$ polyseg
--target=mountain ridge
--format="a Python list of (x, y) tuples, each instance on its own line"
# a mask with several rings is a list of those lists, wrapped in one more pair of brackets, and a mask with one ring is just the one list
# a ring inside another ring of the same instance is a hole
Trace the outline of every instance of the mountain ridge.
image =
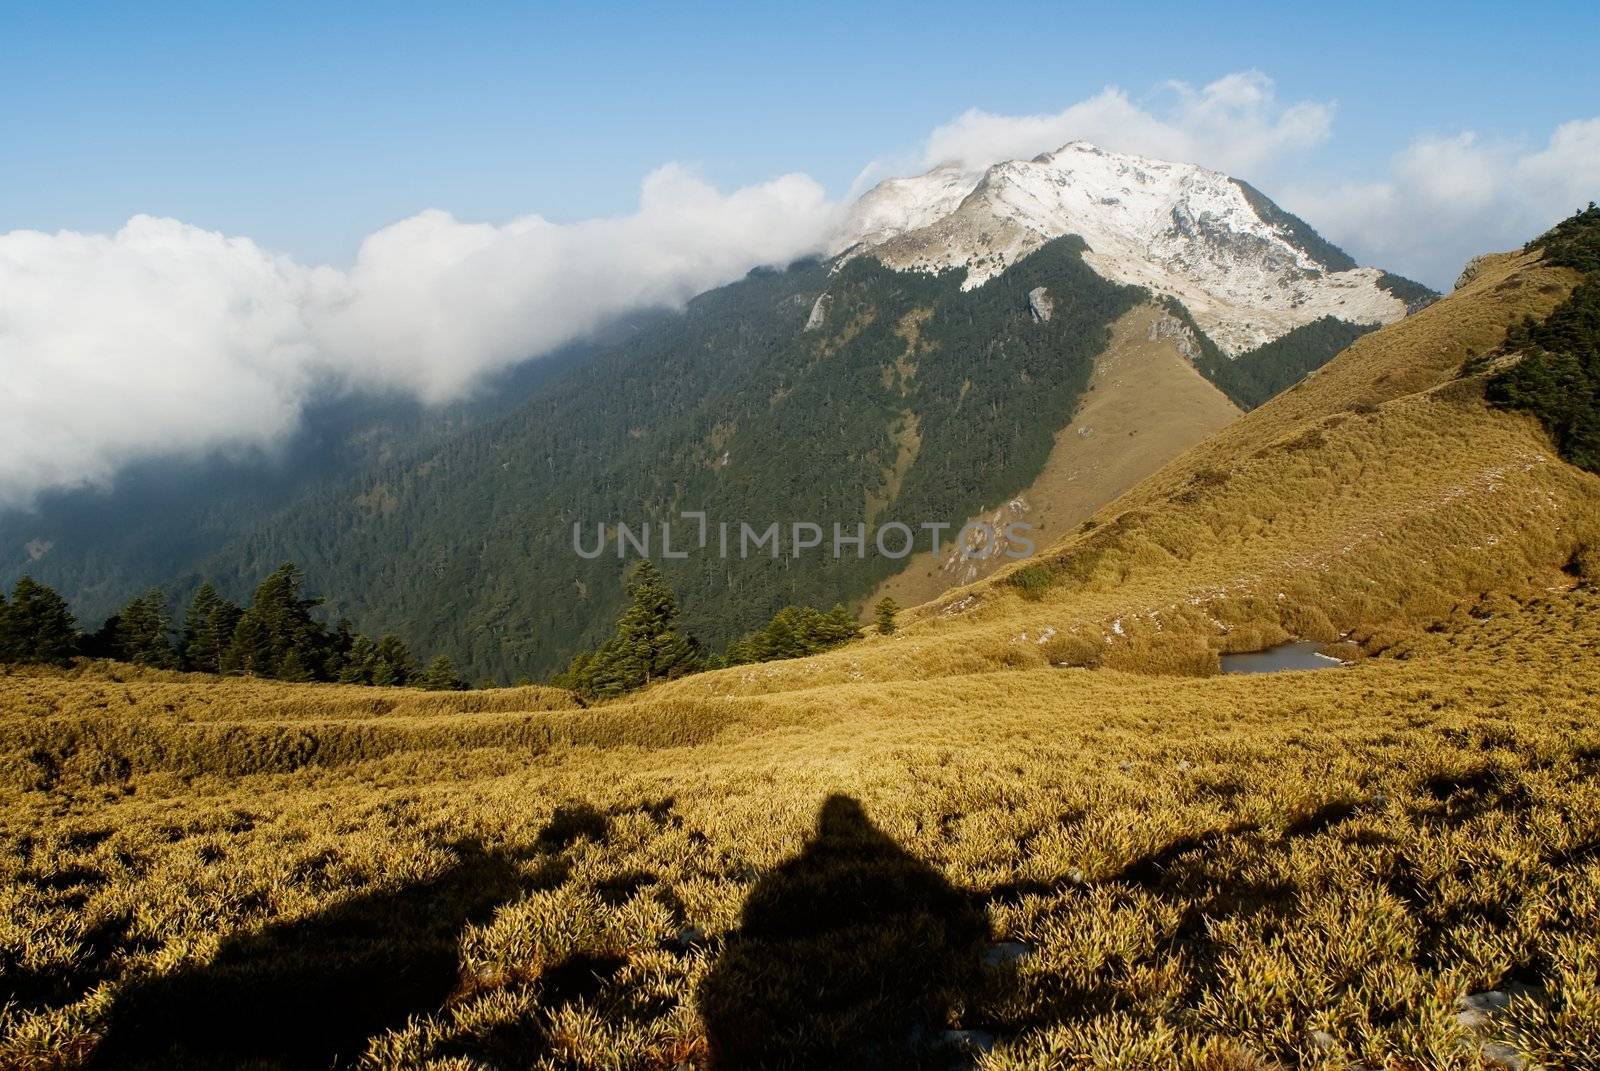
[[(1427, 289), (1375, 268), (1359, 268), (1352, 258), (1246, 183), (1210, 169), (1104, 150), (1087, 142), (1072, 142), (1027, 161), (1002, 161), (979, 172), (945, 165), (910, 179), (890, 180), (864, 195), (831, 248), (844, 259), (870, 253), (895, 268), (936, 271), (965, 267), (968, 287), (981, 285), (1046, 240), (1075, 233), (1087, 242), (1086, 262), (1106, 278), (1181, 299), (1209, 336), (1231, 357), (1253, 349), (1326, 315), (1373, 326), (1406, 316), (1410, 302), (1389, 288), (1402, 284), (1413, 297)], [(955, 193), (964, 186), (968, 192), (951, 208)]]

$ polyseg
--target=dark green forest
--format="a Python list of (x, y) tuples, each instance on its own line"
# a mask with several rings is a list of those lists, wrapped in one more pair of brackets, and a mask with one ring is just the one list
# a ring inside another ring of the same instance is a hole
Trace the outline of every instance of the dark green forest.
[(303, 594), (304, 576), (293, 563), (284, 563), (257, 585), (248, 606), (238, 606), (219, 595), (209, 582), (200, 584), (177, 629), (173, 624), (166, 595), (157, 587), (135, 597), (91, 634), (82, 632), (64, 597), (27, 575), (16, 581), (9, 598), (0, 589), (0, 665), (31, 664), (69, 665), (77, 656), (106, 659), (156, 668), (302, 682), (331, 681), (353, 684), (407, 686), (446, 691), (466, 687), (449, 656), (441, 654), (420, 669), (404, 641), (389, 633), (374, 641), (354, 631), (347, 620), (330, 629), (316, 612), (323, 600)]
[(1574, 214), (1528, 246), (1543, 251), (1548, 263), (1578, 270), (1585, 276), (1565, 301), (1540, 323), (1530, 319), (1510, 330), (1503, 352), (1523, 354), (1516, 364), (1490, 379), (1487, 392), (1491, 401), (1503, 407), (1531, 411), (1549, 431), (1563, 457), (1592, 472), (1600, 472), (1600, 209), (1592, 202), (1585, 210)]
[[(1082, 263), (1076, 238), (1053, 242), (981, 289), (961, 292), (962, 273), (900, 273), (863, 258), (833, 273), (815, 261), (763, 272), (695, 299), (684, 312), (573, 369), (511, 413), (428, 448), (373, 466), (359, 480), (323, 488), (206, 563), (203, 571), (231, 591), (280, 560), (301, 561), (335, 616), (370, 622), (420, 648), (447, 652), (475, 678), (540, 678), (603, 642), (624, 601), (624, 562), (611, 552), (589, 561), (573, 552), (573, 524), (671, 522), (682, 510), (705, 510), (711, 519), (753, 524), (957, 521), (1025, 486), (1043, 465), (1057, 429), (1069, 419), (1114, 319), (1144, 297), (1140, 290), (1108, 283)], [(685, 631), (718, 650), (789, 605), (824, 605), (859, 599), (900, 563), (877, 557), (790, 556), (723, 560), (713, 553), (657, 563), (681, 599)], [(1028, 313), (1027, 292), (1043, 284), (1056, 297), (1052, 320), (1038, 324)], [(827, 320), (816, 330), (804, 330), (812, 305), (827, 290)]]
[(1200, 371), (1242, 409), (1253, 409), (1295, 384), (1326, 363), (1361, 336), (1376, 329), (1376, 325), (1358, 325), (1326, 315), (1254, 350), (1230, 359), (1206, 339), (1202, 341), (1202, 357), (1196, 364)]

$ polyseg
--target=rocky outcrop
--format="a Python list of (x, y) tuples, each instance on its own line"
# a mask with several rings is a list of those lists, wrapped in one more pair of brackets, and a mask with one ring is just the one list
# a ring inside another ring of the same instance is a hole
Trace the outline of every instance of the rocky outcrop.
[(1198, 340), (1190, 326), (1170, 313), (1164, 312), (1151, 322), (1146, 338), (1152, 342), (1170, 338), (1183, 358), (1193, 363), (1200, 357), (1201, 353)]
[(1496, 256), (1496, 254), (1484, 254), (1472, 258), (1466, 265), (1456, 281), (1453, 290), (1459, 290), (1471, 283), (1480, 273), (1488, 262)]
[(814, 303), (804, 327), (805, 331), (817, 330), (825, 324), (829, 307), (831, 303), (831, 296), (825, 292), (818, 297)]
[(1031, 290), (1028, 295), (1029, 310), (1035, 322), (1049, 322), (1053, 309), (1053, 301), (1046, 287), (1040, 286)]

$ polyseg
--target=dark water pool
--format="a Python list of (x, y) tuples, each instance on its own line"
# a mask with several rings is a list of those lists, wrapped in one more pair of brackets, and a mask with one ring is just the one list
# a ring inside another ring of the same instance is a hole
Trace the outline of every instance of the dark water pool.
[(1280, 645), (1263, 651), (1220, 655), (1222, 673), (1265, 673), (1289, 671), (1316, 670), (1335, 668), (1344, 664), (1340, 660), (1317, 653), (1320, 644), (1302, 641), (1297, 641)]

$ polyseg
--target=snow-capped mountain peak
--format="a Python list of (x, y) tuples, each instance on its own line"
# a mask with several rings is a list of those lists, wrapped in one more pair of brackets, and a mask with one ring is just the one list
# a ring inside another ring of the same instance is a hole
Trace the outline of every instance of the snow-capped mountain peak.
[(1109, 151), (1079, 140), (1033, 159), (1001, 162), (979, 172), (946, 165), (912, 178), (888, 180), (866, 193), (855, 205), (832, 248), (845, 258), (868, 253), (892, 267), (908, 270), (967, 269), (966, 288), (980, 286), (1047, 241), (1072, 233), (1087, 243), (1086, 262), (1105, 277), (1178, 298), (1225, 353), (1245, 352), (1327, 314), (1355, 323), (1387, 323), (1406, 315), (1406, 302), (1380, 285), (1384, 273), (1355, 263), (1246, 184), (1198, 165), (1166, 162)]

